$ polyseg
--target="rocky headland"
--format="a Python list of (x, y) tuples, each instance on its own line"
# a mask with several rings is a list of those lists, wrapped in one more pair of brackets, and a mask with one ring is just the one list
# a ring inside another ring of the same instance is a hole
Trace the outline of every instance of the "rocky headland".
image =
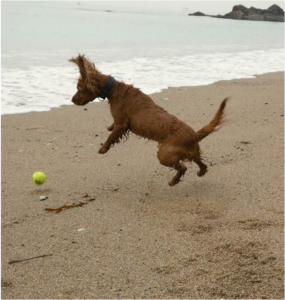
[(205, 16), (218, 18), (229, 19), (243, 20), (262, 21), (284, 22), (284, 11), (278, 5), (274, 4), (267, 9), (260, 9), (253, 7), (248, 8), (242, 5), (235, 5), (230, 13), (228, 13), (224, 15), (207, 15), (201, 12), (197, 12), (192, 14), (189, 14), (189, 16)]

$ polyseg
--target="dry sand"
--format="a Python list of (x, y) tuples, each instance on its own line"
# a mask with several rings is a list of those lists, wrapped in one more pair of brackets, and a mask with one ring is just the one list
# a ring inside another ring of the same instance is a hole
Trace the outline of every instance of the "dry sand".
[[(206, 161), (210, 170), (203, 179), (196, 176), (197, 165), (187, 164), (188, 170), (182, 182), (173, 188), (166, 185), (175, 172), (160, 165), (156, 157), (157, 147), (155, 142), (145, 140), (131, 134), (128, 141), (114, 146), (105, 156), (97, 153), (99, 146), (108, 136), (106, 129), (112, 122), (107, 102), (90, 104), (86, 107), (67, 106), (47, 112), (2, 116), (2, 298), (53, 298), (233, 298), (284, 298), (283, 232), (284, 228), (283, 208), (284, 142), (283, 112), (284, 108), (284, 72), (261, 75), (253, 79), (244, 79), (218, 82), (209, 86), (172, 88), (151, 96), (153, 100), (197, 130), (211, 120), (224, 97), (232, 96), (227, 108), (227, 121), (218, 132), (211, 135), (200, 143)], [(44, 211), (48, 207), (57, 207), (91, 199), (96, 199), (83, 206), (56, 213)], [(32, 183), (31, 176), (37, 169), (47, 173), (47, 182), (41, 187), (37, 187)], [(53, 255), (18, 263), (8, 264), (12, 260), (33, 257), (47, 254)], [(48, 196), (48, 200), (38, 201), (41, 195)], [(90, 198), (80, 198), (87, 193)]]

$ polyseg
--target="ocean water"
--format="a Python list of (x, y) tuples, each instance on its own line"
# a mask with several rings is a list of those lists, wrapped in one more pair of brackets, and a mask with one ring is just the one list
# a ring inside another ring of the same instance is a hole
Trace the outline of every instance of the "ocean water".
[(156, 12), (124, 11), (106, 11), (89, 2), (7, 2), (2, 2), (1, 20), (2, 24), (1, 114), (10, 114), (34, 111), (43, 111), (71, 103), (71, 99), (76, 90), (76, 84), (79, 73), (76, 66), (67, 60), (80, 53), (89, 57), (100, 71), (139, 88), (148, 95), (169, 87), (205, 85), (221, 80), (228, 80), (238, 78), (250, 78), (257, 74), (279, 71), (284, 71), (284, 23), (227, 20), (204, 17), (190, 17), (186, 13)]

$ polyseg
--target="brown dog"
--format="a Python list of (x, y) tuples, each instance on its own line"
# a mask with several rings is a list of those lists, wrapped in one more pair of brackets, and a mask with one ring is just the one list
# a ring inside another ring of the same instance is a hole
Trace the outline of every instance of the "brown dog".
[(78, 81), (77, 90), (71, 101), (77, 105), (84, 105), (101, 96), (104, 89), (108, 89), (104, 95), (108, 97), (112, 116), (115, 122), (108, 129), (112, 132), (106, 141), (99, 150), (100, 155), (106, 153), (114, 143), (116, 143), (130, 131), (142, 137), (152, 140), (157, 141), (159, 145), (159, 149), (157, 156), (161, 164), (168, 167), (173, 168), (178, 171), (169, 183), (170, 187), (176, 185), (187, 170), (186, 166), (181, 162), (186, 161), (194, 161), (200, 168), (197, 176), (203, 176), (207, 171), (207, 167), (202, 161), (198, 142), (216, 130), (217, 126), (221, 124), (223, 116), (223, 112), (228, 98), (224, 99), (212, 121), (197, 132), (196, 132), (189, 126), (154, 103), (151, 98), (143, 93), (138, 89), (130, 85), (117, 81), (112, 82), (113, 78), (99, 72), (94, 65), (84, 55), (80, 55), (69, 60), (78, 66), (81, 76)]

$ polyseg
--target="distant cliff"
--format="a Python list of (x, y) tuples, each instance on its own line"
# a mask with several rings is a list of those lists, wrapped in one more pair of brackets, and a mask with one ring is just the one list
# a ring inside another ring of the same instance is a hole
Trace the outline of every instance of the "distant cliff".
[(242, 5), (235, 5), (230, 13), (225, 14), (224, 16), (222, 15), (212, 16), (214, 15), (206, 15), (203, 13), (199, 12), (192, 14), (188, 14), (191, 16), (208, 16), (218, 18), (230, 19), (243, 20), (264, 21), (283, 22), (284, 22), (284, 11), (277, 5), (275, 4), (266, 9), (265, 10), (252, 7), (249, 8), (249, 9)]

